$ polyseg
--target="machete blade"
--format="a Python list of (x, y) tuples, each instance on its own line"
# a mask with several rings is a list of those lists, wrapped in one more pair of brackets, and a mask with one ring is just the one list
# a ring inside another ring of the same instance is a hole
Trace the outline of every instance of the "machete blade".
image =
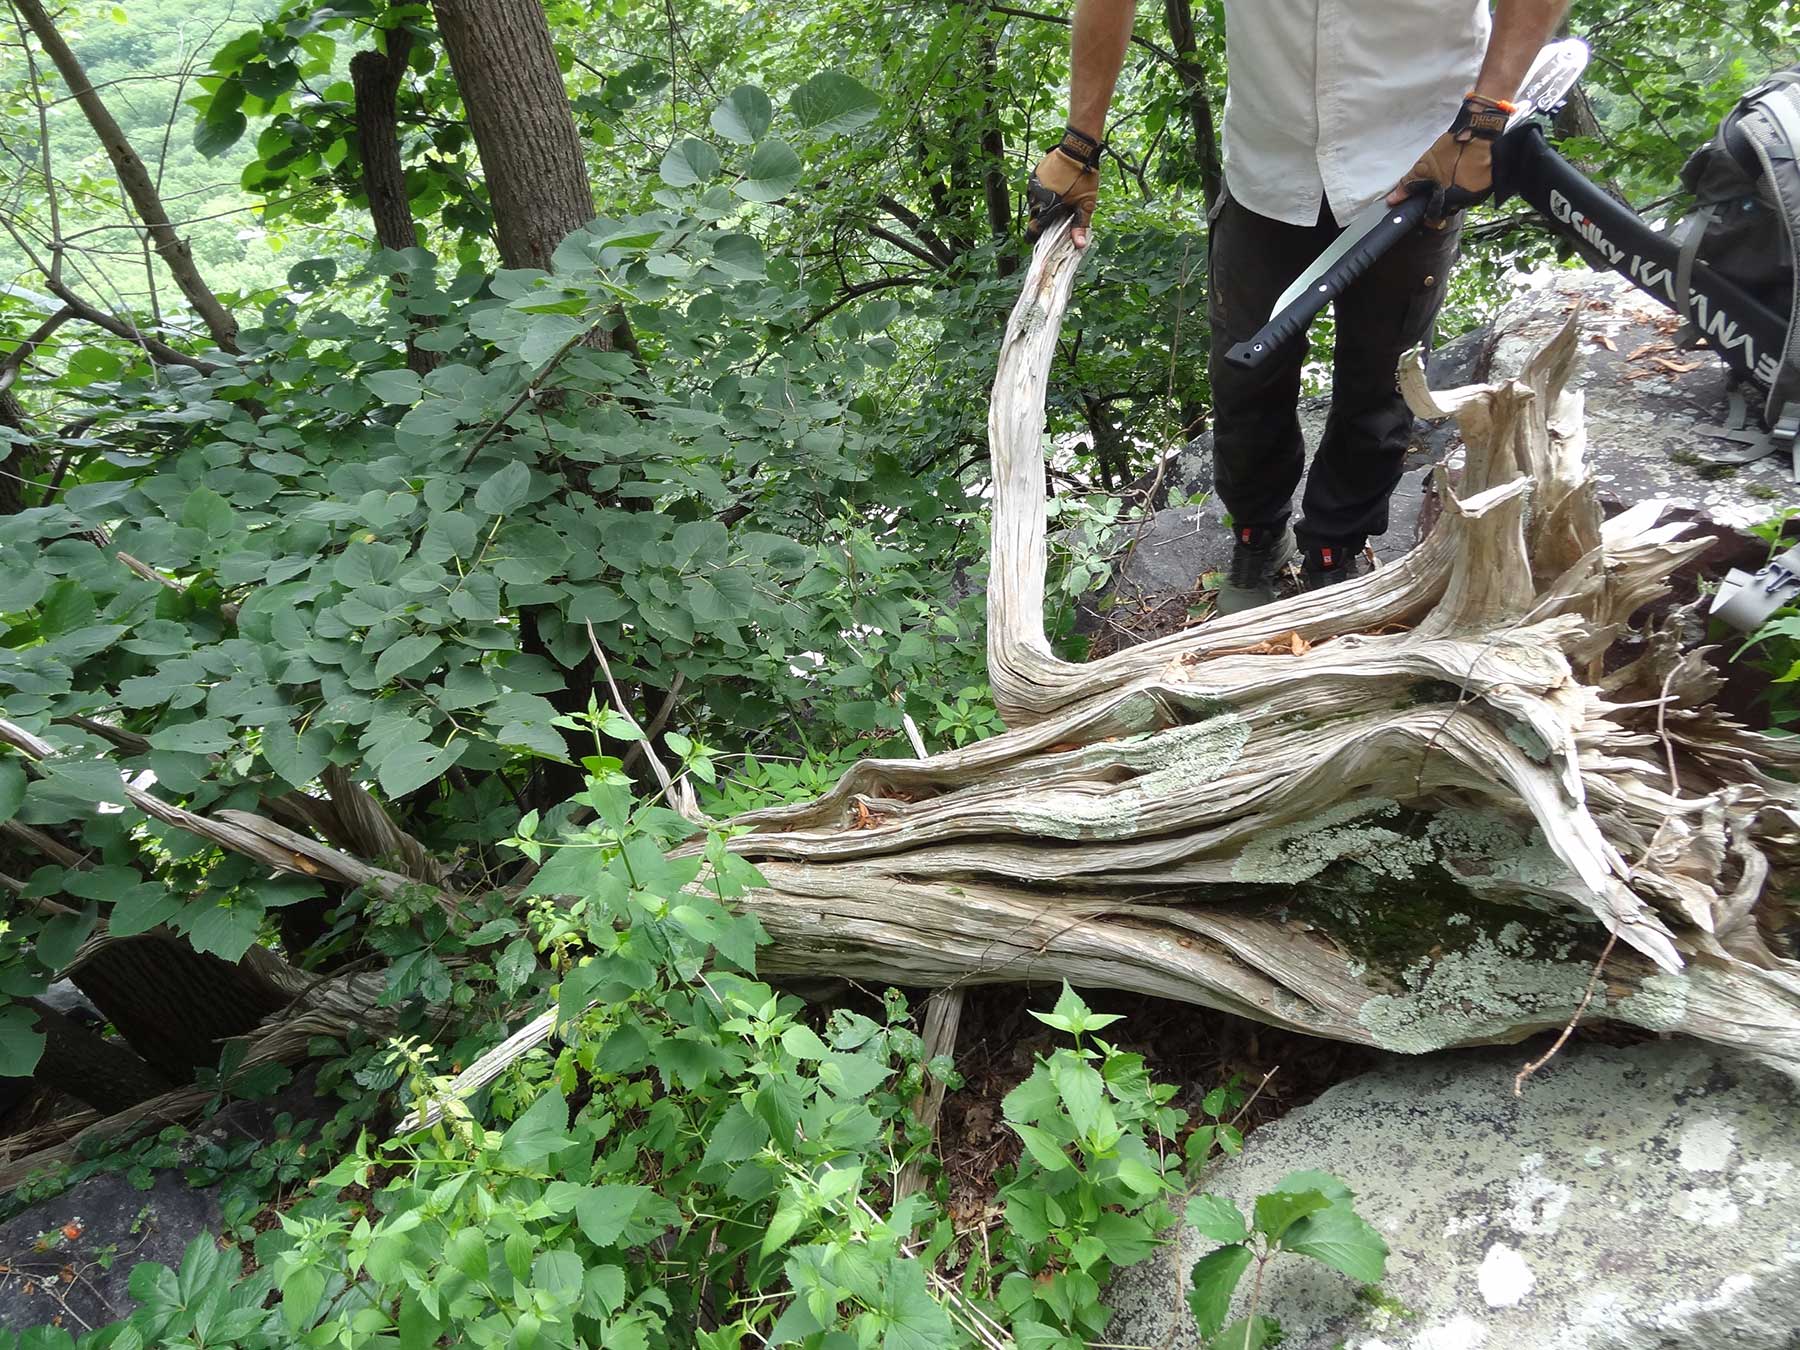
[[(1508, 125), (1509, 131), (1537, 112), (1553, 107), (1564, 98), (1584, 71), (1590, 55), (1586, 42), (1574, 37), (1546, 44), (1539, 52), (1521, 84)], [(1383, 201), (1377, 201), (1350, 221), (1335, 240), (1276, 300), (1267, 318), (1273, 320), (1318, 283), (1382, 221), (1391, 208)]]

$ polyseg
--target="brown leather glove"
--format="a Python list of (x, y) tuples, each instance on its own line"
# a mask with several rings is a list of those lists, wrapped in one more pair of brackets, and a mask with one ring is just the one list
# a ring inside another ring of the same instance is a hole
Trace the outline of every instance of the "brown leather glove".
[(1067, 128), (1061, 142), (1046, 154), (1029, 177), (1026, 194), (1029, 218), (1026, 234), (1027, 242), (1034, 243), (1047, 230), (1072, 214), (1077, 228), (1087, 229), (1096, 207), (1101, 143), (1071, 128)]
[(1390, 205), (1424, 192), (1431, 194), (1426, 223), (1442, 229), (1452, 215), (1486, 199), (1493, 189), (1493, 144), (1503, 132), (1514, 107), (1507, 103), (1471, 93), (1467, 96), (1450, 128), (1436, 139), (1389, 198)]

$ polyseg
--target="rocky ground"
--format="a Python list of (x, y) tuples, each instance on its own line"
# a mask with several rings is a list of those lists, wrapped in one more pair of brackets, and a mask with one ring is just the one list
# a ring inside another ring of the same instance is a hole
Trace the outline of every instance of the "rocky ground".
[[(1446, 1053), (1390, 1064), (1331, 1090), (1250, 1137), (1243, 1155), (1212, 1170), (1206, 1187), (1249, 1212), (1256, 1196), (1296, 1169), (1328, 1170), (1356, 1191), (1358, 1209), (1389, 1243), (1387, 1275), (1375, 1296), (1322, 1265), (1289, 1255), (1269, 1263), (1260, 1308), (1281, 1320), (1284, 1350), (1789, 1350), (1800, 1338), (1800, 1234), (1791, 1217), (1800, 1196), (1800, 1139), (1792, 1130), (1800, 1089), (1786, 1074), (1751, 1057), (1679, 1041), (1622, 1047), (1573, 1046), (1512, 1095), (1520, 1054), (1515, 1050)], [(1113, 1285), (1111, 1342), (1192, 1350), (1199, 1344), (1181, 1293), (1193, 1262), (1218, 1244), (1185, 1229), (1162, 1257), (1127, 1271)], [(1246, 1312), (1247, 1280), (1233, 1315)]]

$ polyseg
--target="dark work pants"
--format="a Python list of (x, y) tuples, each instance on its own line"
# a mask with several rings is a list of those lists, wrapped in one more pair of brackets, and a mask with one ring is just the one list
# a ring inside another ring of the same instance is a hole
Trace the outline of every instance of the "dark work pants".
[[(1336, 332), (1330, 414), (1307, 479), (1296, 536), (1303, 547), (1327, 543), (1352, 548), (1387, 529), (1389, 498), (1402, 473), (1413, 420), (1397, 387), (1399, 357), (1424, 339), (1440, 306), (1459, 240), (1459, 224), (1440, 231), (1420, 229), (1396, 245), (1335, 302)], [(1254, 335), (1267, 319), (1277, 297), (1341, 232), (1325, 207), (1314, 226), (1294, 226), (1257, 215), (1226, 195), (1216, 208), (1210, 230), (1210, 299), (1215, 487), (1235, 526), (1277, 526), (1287, 519), (1306, 464), (1297, 408), (1307, 343), (1299, 338), (1252, 373), (1224, 361), (1227, 348)]]

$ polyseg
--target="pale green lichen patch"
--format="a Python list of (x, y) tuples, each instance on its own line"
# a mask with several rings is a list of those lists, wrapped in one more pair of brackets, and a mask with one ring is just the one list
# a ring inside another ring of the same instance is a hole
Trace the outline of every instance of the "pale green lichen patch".
[(1613, 1014), (1621, 1020), (1651, 1031), (1677, 1031), (1686, 1021), (1690, 994), (1691, 982), (1687, 975), (1660, 973), (1641, 980), (1637, 991), (1614, 1006)]
[(1201, 721), (1131, 738), (1108, 747), (1111, 762), (1138, 775), (1120, 787), (1064, 788), (1028, 795), (1017, 809), (1021, 830), (1044, 837), (1073, 840), (1119, 838), (1130, 834), (1147, 806), (1155, 799), (1182, 796), (1224, 775), (1237, 763), (1250, 736), (1250, 724), (1237, 714), (1221, 713)]
[(1472, 889), (1564, 891), (1575, 881), (1571, 870), (1552, 850), (1540, 828), (1532, 826), (1527, 834), (1509, 818), (1493, 809), (1449, 808), (1435, 815), (1426, 830), (1446, 871)]
[(1588, 981), (1589, 967), (1580, 963), (1559, 962), (1537, 954), (1525, 927), (1513, 922), (1492, 937), (1484, 933), (1467, 949), (1422, 961), (1403, 974), (1404, 993), (1369, 998), (1357, 1016), (1381, 1048), (1402, 1053), (1422, 1053), (1491, 1036), (1501, 1036), (1534, 1022), (1550, 1023), (1567, 1016), (1580, 999)]
[(1551, 749), (1536, 729), (1524, 723), (1507, 719), (1505, 727), (1505, 733), (1508, 739), (1532, 760), (1541, 764), (1549, 762)]
[(1390, 799), (1347, 800), (1299, 824), (1268, 832), (1254, 842), (1233, 862), (1233, 875), (1236, 880), (1266, 884), (1297, 884), (1318, 875), (1335, 862), (1355, 861), (1379, 876), (1403, 880), (1413, 879), (1417, 869), (1433, 861), (1433, 850), (1428, 842), (1367, 821), (1367, 817), (1391, 818), (1399, 814), (1399, 805)]

